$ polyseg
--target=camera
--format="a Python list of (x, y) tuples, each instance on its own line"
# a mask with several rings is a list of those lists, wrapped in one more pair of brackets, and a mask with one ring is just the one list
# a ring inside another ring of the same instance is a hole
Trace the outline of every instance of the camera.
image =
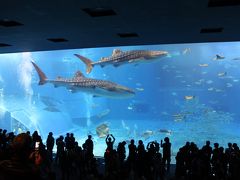
[(36, 142), (35, 145), (35, 150), (39, 150), (39, 148), (40, 142)]

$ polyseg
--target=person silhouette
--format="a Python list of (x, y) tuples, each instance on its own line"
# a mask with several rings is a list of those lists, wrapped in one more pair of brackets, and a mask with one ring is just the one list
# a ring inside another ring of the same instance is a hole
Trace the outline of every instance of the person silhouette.
[(53, 133), (51, 132), (49, 132), (49, 134), (47, 138), (46, 144), (47, 148), (48, 153), (49, 151), (50, 160), (52, 161), (54, 143), (55, 143), (55, 138), (54, 140)]
[(163, 163), (165, 166), (167, 162), (167, 169), (168, 171), (170, 167), (171, 157), (171, 145), (170, 141), (168, 137), (165, 137), (164, 140), (164, 144), (162, 140), (161, 141), (161, 146), (163, 149), (163, 156), (162, 161), (163, 159)]
[[(105, 141), (106, 141), (107, 146), (107, 150), (111, 152), (113, 149), (113, 145), (115, 141), (115, 137), (111, 134), (108, 134)], [(113, 141), (112, 139), (113, 137)]]
[(86, 149), (86, 156), (89, 158), (93, 158), (94, 157), (93, 153), (94, 145), (92, 140), (92, 136), (90, 135), (88, 135), (88, 139), (85, 141)]

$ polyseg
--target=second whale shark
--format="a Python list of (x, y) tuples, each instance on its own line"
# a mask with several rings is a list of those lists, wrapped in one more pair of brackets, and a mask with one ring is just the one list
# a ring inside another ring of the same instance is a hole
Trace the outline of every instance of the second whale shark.
[(73, 93), (78, 92), (83, 92), (88, 93), (93, 95), (93, 97), (99, 97), (104, 96), (102, 97), (119, 98), (129, 98), (134, 96), (135, 92), (127, 87), (120, 85), (110, 81), (94, 79), (92, 78), (86, 78), (79, 70), (75, 73), (74, 77), (70, 78), (57, 77), (55, 80), (51, 80), (47, 78), (47, 77), (41, 69), (33, 62), (32, 63), (33, 65), (38, 74), (40, 80), (39, 81), (39, 85), (42, 85), (46, 83), (51, 83), (55, 86), (53, 87), (58, 87), (62, 86), (65, 87)]
[(103, 67), (107, 65), (112, 65), (116, 67), (117, 67), (123, 64), (132, 63), (137, 64), (147, 62), (152, 62), (152, 61), (161, 57), (164, 57), (168, 55), (168, 52), (166, 51), (161, 51), (155, 50), (157, 51), (145, 50), (137, 50), (125, 51), (125, 52), (118, 49), (114, 49), (112, 55), (108, 57), (102, 57), (99, 61), (95, 62), (94, 62), (87, 58), (79, 54), (75, 54), (80, 60), (84, 62), (87, 67), (87, 68), (86, 72), (89, 73), (91, 72), (93, 67), (97, 65), (99, 65), (102, 67)]

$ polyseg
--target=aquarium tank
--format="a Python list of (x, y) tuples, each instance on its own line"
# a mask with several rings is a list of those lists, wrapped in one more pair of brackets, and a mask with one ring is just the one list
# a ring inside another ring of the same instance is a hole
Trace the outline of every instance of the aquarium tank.
[(128, 143), (132, 139), (144, 141), (145, 145), (149, 142), (169, 137), (172, 144), (172, 154), (175, 155), (179, 148), (189, 141), (193, 141), (200, 147), (209, 139), (212, 143), (216, 142), (225, 147), (229, 141), (239, 143), (240, 137), (239, 131), (240, 113), (239, 108), (240, 92), (240, 42), (225, 42), (219, 43), (173, 44), (93, 48), (35, 52), (26, 52), (6, 54), (0, 54), (0, 127), (16, 134), (28, 131), (32, 134), (36, 129), (45, 142), (49, 132), (52, 131), (55, 139), (61, 135), (65, 136), (68, 133), (73, 133), (80, 146), (84, 143), (88, 135), (92, 135), (94, 142), (94, 154), (102, 157), (106, 148), (105, 140), (106, 134), (113, 134), (116, 139), (114, 146), (116, 147), (121, 140)]

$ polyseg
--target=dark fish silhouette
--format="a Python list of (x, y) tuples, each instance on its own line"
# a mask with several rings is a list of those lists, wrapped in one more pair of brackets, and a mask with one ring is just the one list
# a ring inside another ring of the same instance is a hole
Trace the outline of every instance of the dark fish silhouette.
[(235, 57), (237, 58), (233, 58), (232, 60), (236, 60), (236, 61), (240, 60), (240, 57)]
[(216, 55), (213, 59), (214, 60), (221, 60), (225, 58), (224, 56), (221, 56), (217, 54)]

